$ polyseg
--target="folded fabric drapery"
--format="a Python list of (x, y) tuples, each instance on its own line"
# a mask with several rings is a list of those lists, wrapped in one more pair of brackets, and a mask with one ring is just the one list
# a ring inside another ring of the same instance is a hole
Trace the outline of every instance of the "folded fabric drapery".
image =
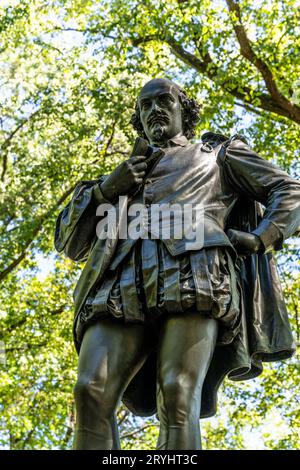
[(107, 271), (105, 279), (91, 291), (78, 318), (76, 327), (77, 339), (79, 343), (87, 326), (98, 319), (108, 317), (122, 320), (127, 323), (153, 322), (158, 316), (170, 313), (183, 313), (187, 310), (197, 310), (201, 314), (220, 320), (219, 339), (219, 344), (226, 344), (231, 341), (237, 332), (237, 327), (239, 323), (239, 306), (235, 275), (230, 273), (229, 265), (233, 263), (228, 250), (223, 247), (204, 248), (198, 251), (191, 251), (176, 257), (171, 255), (161, 240), (139, 239), (125, 258), (116, 266), (115, 260)]

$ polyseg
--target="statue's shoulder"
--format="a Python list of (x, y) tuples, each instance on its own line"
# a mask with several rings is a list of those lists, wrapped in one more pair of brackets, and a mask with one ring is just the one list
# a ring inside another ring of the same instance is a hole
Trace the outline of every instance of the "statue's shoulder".
[(229, 137), (223, 134), (211, 132), (207, 132), (202, 135), (201, 139), (201, 143), (203, 148), (207, 148), (207, 151), (214, 151), (216, 155), (218, 162), (222, 165), (225, 161), (228, 148), (231, 144), (236, 147), (237, 145), (244, 144), (248, 145), (246, 138), (242, 134), (238, 133), (234, 134)]
[(213, 132), (209, 131), (204, 133), (201, 138), (202, 143), (207, 144), (208, 144), (214, 148), (220, 145), (220, 144), (224, 144), (224, 146), (228, 146), (232, 141), (239, 140), (247, 144), (248, 144), (248, 142), (245, 137), (241, 134), (240, 133), (236, 133), (231, 136), (230, 137), (223, 134)]
[(201, 138), (201, 143), (209, 145), (214, 148), (221, 144), (231, 139), (229, 137), (219, 133), (215, 133), (210, 131), (204, 133)]

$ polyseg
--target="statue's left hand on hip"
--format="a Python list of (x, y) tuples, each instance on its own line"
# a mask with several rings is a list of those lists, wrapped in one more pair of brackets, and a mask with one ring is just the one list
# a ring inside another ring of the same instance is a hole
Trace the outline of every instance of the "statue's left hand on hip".
[(227, 230), (227, 235), (231, 243), (237, 252), (239, 256), (249, 256), (256, 253), (260, 252), (262, 250), (263, 246), (261, 239), (257, 235), (247, 232), (240, 231), (231, 229)]

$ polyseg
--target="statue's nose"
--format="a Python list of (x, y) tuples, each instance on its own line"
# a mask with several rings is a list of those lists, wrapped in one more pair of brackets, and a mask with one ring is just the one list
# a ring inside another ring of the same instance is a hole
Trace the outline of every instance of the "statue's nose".
[(160, 110), (160, 108), (156, 102), (154, 101), (152, 104), (152, 106), (151, 111), (155, 111)]

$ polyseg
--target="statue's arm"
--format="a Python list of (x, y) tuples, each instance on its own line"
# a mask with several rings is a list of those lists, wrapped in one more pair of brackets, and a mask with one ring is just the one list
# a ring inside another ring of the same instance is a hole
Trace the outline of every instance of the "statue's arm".
[(98, 180), (90, 181), (83, 181), (76, 186), (71, 200), (67, 205), (60, 213), (57, 219), (56, 224), (54, 240), (55, 247), (58, 252), (62, 252), (68, 257), (75, 261), (84, 261), (96, 236), (96, 226), (100, 219), (96, 214), (96, 210), (99, 204), (104, 203), (111, 203), (104, 196), (101, 190), (101, 184), (107, 176), (103, 175)]
[(299, 229), (300, 221), (300, 182), (292, 178), (285, 172), (275, 165), (261, 157), (256, 153), (245, 143), (239, 139), (233, 141), (227, 146), (224, 158), (223, 165), (226, 174), (230, 183), (236, 191), (262, 203), (265, 207), (264, 216), (258, 226), (252, 233), (258, 236), (262, 243), (262, 252), (268, 252), (273, 249), (278, 250), (282, 248), (282, 244), (285, 239), (291, 236)]

